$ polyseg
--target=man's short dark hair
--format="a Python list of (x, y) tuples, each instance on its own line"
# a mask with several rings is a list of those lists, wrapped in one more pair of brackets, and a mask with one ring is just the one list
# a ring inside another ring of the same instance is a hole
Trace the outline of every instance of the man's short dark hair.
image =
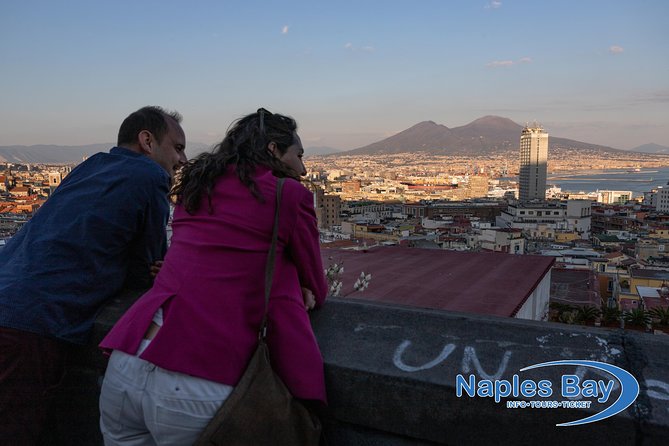
[(177, 123), (181, 123), (182, 117), (178, 112), (172, 111), (167, 111), (157, 106), (145, 106), (129, 115), (122, 123), (119, 130), (117, 141), (118, 146), (138, 143), (138, 135), (142, 130), (146, 130), (150, 132), (157, 138), (158, 142), (162, 141), (163, 137), (168, 133), (168, 125), (167, 118), (174, 119)]

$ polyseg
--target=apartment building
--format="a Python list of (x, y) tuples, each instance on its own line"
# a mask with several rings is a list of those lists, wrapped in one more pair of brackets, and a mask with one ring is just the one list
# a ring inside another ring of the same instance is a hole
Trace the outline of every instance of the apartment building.
[(521, 131), (520, 146), (519, 194), (519, 198), (522, 202), (533, 200), (545, 200), (546, 193), (547, 171), (548, 147), (548, 133), (540, 126), (536, 124), (533, 126), (527, 126)]
[(531, 203), (523, 202), (517, 202), (508, 206), (496, 219), (496, 226), (504, 228), (512, 228), (521, 229), (530, 234), (537, 231), (540, 226), (556, 231), (571, 232), (576, 233), (581, 239), (589, 239), (591, 228), (591, 202), (586, 200), (569, 200), (565, 203), (556, 201)]

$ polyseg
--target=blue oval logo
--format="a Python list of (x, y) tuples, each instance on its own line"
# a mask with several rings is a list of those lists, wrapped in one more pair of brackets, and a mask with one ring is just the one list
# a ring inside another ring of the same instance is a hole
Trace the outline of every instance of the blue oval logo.
[(613, 404), (602, 411), (598, 413), (582, 419), (566, 423), (557, 424), (556, 426), (575, 426), (599, 421), (615, 415), (629, 407), (636, 399), (639, 395), (640, 387), (636, 378), (627, 371), (619, 367), (602, 362), (585, 360), (564, 360), (560, 361), (553, 361), (537, 364), (520, 369), (521, 372), (542, 367), (572, 365), (590, 367), (605, 371), (611, 374), (620, 382), (621, 388), (621, 393)]

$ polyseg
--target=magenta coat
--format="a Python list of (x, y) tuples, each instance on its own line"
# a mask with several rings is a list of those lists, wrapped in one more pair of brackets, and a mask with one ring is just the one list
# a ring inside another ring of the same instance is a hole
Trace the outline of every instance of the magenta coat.
[[(217, 181), (212, 196), (213, 213), (209, 213), (206, 197), (195, 215), (189, 215), (180, 205), (175, 208), (171, 245), (153, 287), (126, 312), (101, 343), (101, 347), (135, 354), (156, 310), (163, 306), (165, 323), (141, 357), (163, 368), (231, 385), (237, 384), (257, 344), (257, 331), (262, 318), (264, 305), (264, 269), (272, 234), (277, 178), (266, 168), (257, 168), (254, 179), (265, 202), (259, 202), (231, 169)], [(322, 358), (302, 299), (301, 286), (312, 290), (316, 299), (316, 309), (324, 303), (327, 289), (319, 248), (319, 238), (312, 194), (296, 180), (286, 179), (282, 192), (276, 264), (269, 308), (268, 341), (274, 368), (295, 397), (326, 401)]]

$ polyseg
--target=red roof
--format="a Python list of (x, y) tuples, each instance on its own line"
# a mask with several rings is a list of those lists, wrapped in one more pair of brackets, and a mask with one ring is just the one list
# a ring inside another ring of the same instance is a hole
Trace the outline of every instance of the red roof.
[[(340, 297), (348, 297), (428, 308), (510, 317), (514, 316), (550, 269), (555, 259), (551, 257), (524, 255), (515, 255), (493, 252), (463, 253), (443, 250), (391, 247), (375, 247), (362, 251), (350, 251), (331, 249), (322, 250), (324, 269), (334, 263), (344, 262), (343, 282)], [(355, 282), (362, 271), (373, 276), (367, 289), (361, 292), (352, 289)]]

